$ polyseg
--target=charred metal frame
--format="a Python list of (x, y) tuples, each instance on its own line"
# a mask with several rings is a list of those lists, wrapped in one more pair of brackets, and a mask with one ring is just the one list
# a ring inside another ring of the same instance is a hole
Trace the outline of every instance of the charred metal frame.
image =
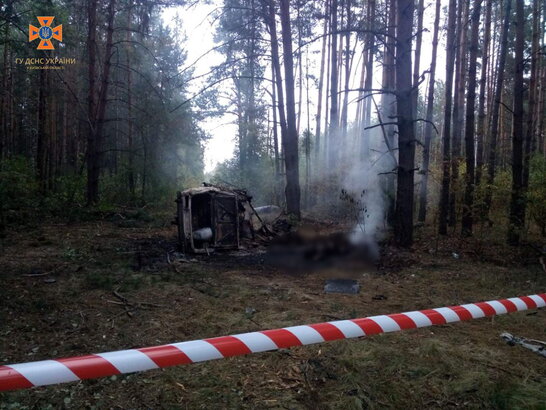
[[(178, 226), (178, 242), (183, 253), (207, 253), (211, 250), (218, 249), (238, 249), (240, 245), (240, 220), (239, 216), (240, 208), (238, 195), (229, 191), (223, 191), (216, 188), (206, 187), (185, 190), (177, 193), (177, 212), (175, 222)], [(197, 241), (194, 237), (194, 232), (205, 227), (212, 229), (212, 237), (210, 242)]]

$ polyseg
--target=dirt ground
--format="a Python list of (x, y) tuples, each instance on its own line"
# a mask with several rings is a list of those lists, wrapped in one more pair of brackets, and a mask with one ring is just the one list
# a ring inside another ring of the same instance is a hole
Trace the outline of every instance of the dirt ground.
[[(0, 364), (8, 364), (169, 343), (286, 326), (406, 311), (546, 292), (546, 276), (532, 247), (511, 250), (501, 244), (501, 237), (463, 241), (456, 239), (438, 240), (435, 234), (423, 230), (411, 252), (384, 246), (378, 267), (330, 267), (302, 272), (288, 271), (268, 262), (264, 249), (197, 257), (189, 262), (167, 261), (167, 253), (175, 249), (175, 229), (166, 223), (128, 223), (124, 221), (102, 221), (71, 224), (51, 224), (9, 232), (0, 253)], [(0, 394), (0, 409), (50, 408), (127, 409), (184, 408), (360, 409), (399, 408), (407, 409), (446, 408), (546, 409), (546, 360), (522, 347), (506, 345), (498, 336), (503, 332), (546, 341), (546, 308), (485, 319), (352, 340), (341, 341), (140, 373)], [(362, 289), (358, 295), (324, 294), (324, 280), (335, 277), (358, 279)]]

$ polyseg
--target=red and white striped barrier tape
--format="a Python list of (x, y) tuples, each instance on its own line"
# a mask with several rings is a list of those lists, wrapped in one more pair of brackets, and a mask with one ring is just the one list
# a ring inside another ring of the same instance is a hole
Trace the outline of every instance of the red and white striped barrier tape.
[(145, 348), (125, 350), (53, 360), (48, 360), (0, 366), (0, 391), (12, 390), (81, 380), (142, 371), (253, 353), (262, 352), (347, 338), (352, 338), (461, 321), (538, 308), (546, 306), (546, 293), (542, 294), (425, 310), (347, 320), (343, 320), (232, 335)]

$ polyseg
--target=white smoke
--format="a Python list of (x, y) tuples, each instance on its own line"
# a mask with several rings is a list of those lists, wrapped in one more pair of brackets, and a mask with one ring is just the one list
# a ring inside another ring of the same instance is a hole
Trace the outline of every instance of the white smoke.
[[(350, 158), (347, 163), (351, 165), (343, 181), (344, 190), (355, 200), (356, 220), (351, 235), (351, 240), (355, 243), (372, 245), (376, 247), (377, 242), (383, 238), (387, 228), (386, 217), (388, 205), (385, 188), (387, 176), (393, 171), (393, 164), (392, 153), (388, 151), (381, 126), (364, 131), (369, 143), (369, 153), (368, 158)], [(359, 150), (353, 150), (357, 153), (350, 156), (359, 156)], [(363, 138), (356, 134), (355, 138)]]

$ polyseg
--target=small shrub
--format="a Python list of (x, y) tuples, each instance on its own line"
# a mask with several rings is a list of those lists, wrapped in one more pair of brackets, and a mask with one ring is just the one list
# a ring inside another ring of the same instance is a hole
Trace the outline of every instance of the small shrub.
[(113, 278), (110, 275), (99, 272), (89, 272), (85, 278), (85, 282), (88, 288), (93, 289), (101, 289), (110, 290), (113, 288), (114, 282)]
[(527, 199), (529, 215), (530, 219), (534, 221), (540, 229), (542, 236), (546, 236), (546, 159), (540, 153), (532, 157), (530, 165), (529, 186), (527, 194)]
[(34, 177), (32, 165), (27, 159), (21, 157), (17, 157), (12, 159), (2, 161), (0, 165), (0, 199), (0, 217), (5, 224), (18, 223), (23, 222), (32, 217), (39, 209), (37, 197), (39, 196), (39, 188)]
[(63, 258), (67, 260), (73, 261), (77, 259), (79, 255), (78, 256), (78, 252), (75, 248), (67, 247), (63, 252)]

